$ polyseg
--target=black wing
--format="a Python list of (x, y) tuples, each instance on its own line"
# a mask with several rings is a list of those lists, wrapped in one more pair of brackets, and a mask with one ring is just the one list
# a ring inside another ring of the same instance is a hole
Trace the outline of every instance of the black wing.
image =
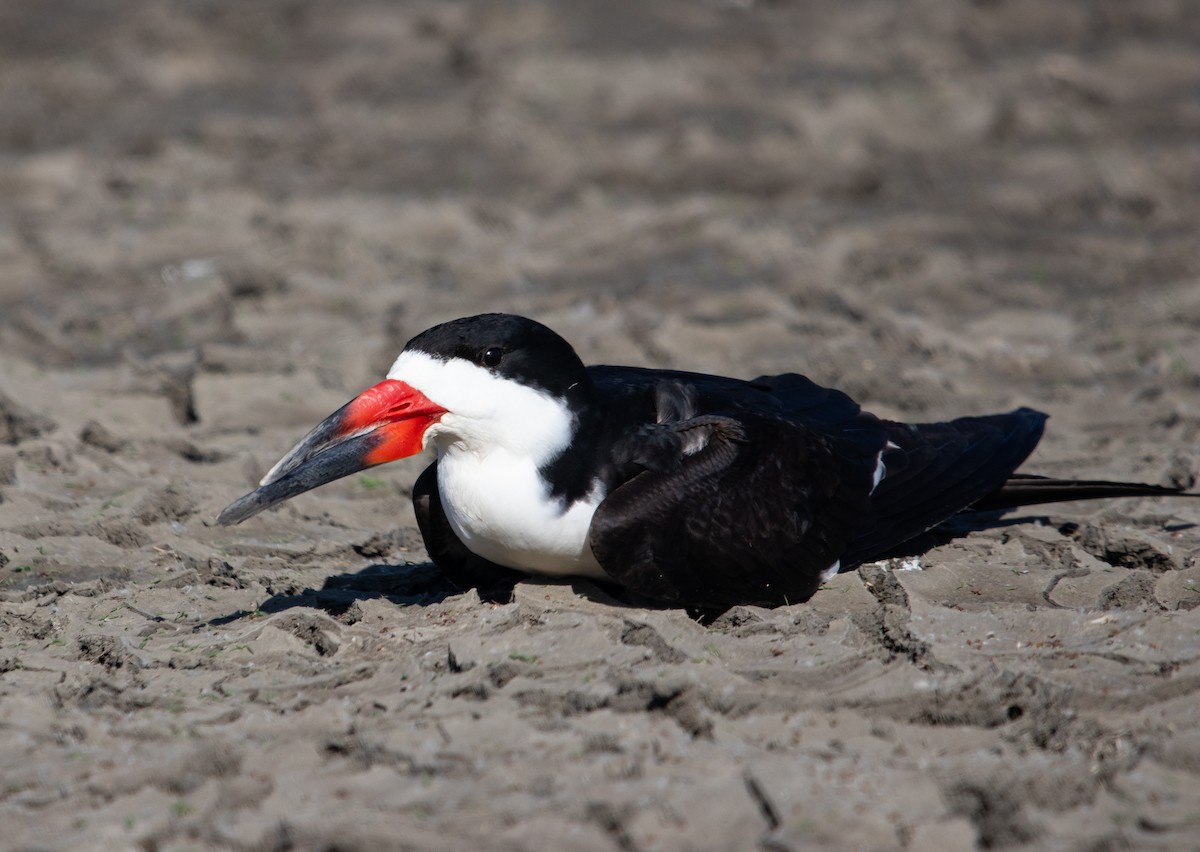
[(893, 549), (999, 490), (1035, 447), (1041, 437), (1047, 415), (1023, 407), (1009, 413), (957, 419), (946, 423), (911, 424), (887, 423), (890, 445), (883, 455), (884, 475), (873, 496), (870, 512), (854, 542), (842, 558), (844, 571), (866, 562), (886, 557)]
[[(1046, 415), (1025, 408), (1008, 414), (915, 425), (886, 422), (864, 412), (845, 394), (821, 387), (795, 373), (743, 382), (683, 373), (639, 372), (612, 374), (611, 383), (627, 394), (630, 384), (653, 390), (659, 415), (617, 444), (614, 468), (628, 471), (595, 513), (590, 536), (593, 552), (606, 571), (627, 587), (667, 602), (714, 609), (740, 603), (778, 604), (806, 600), (825, 576), (882, 556), (1002, 487), (1039, 440)], [(688, 436), (697, 430), (709, 430), (701, 450), (687, 454)]]
[[(751, 384), (770, 392), (788, 413), (810, 427), (849, 435), (881, 424), (889, 438), (882, 457), (881, 477), (855, 539), (842, 555), (841, 570), (848, 571), (863, 563), (888, 556), (890, 551), (966, 509), (998, 509), (1061, 499), (1164, 493), (1165, 489), (1121, 483), (1082, 483), (1042, 479), (1040, 487), (1030, 483), (1040, 478), (1013, 474), (1038, 444), (1048, 415), (1026, 407), (1002, 414), (960, 418), (949, 422), (912, 424), (880, 420), (862, 411), (845, 393), (821, 387), (798, 373), (756, 378)], [(1078, 485), (1107, 486), (1088, 491)]]
[[(806, 600), (817, 590), (824, 574), (837, 571), (839, 557), (852, 540), (868, 510), (878, 458), (888, 439), (884, 423), (862, 413), (844, 395), (827, 391), (827, 404), (813, 403), (815, 429), (803, 424), (764, 386), (709, 377), (655, 373), (652, 393), (657, 414), (615, 443), (613, 466), (633, 473), (610, 492), (593, 517), (589, 538), (593, 553), (605, 571), (625, 587), (664, 602), (713, 610), (746, 603), (772, 605)], [(638, 404), (630, 394), (624, 404)]]

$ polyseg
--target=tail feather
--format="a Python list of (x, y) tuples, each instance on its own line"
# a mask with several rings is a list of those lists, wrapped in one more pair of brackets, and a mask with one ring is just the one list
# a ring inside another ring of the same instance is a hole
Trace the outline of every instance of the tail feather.
[(1147, 484), (1093, 480), (1056, 479), (1034, 475), (1014, 474), (1002, 485), (994, 491), (971, 504), (968, 508), (975, 511), (992, 511), (1064, 501), (1143, 496), (1152, 497), (1173, 496), (1200, 497), (1200, 493), (1190, 493), (1181, 488)]

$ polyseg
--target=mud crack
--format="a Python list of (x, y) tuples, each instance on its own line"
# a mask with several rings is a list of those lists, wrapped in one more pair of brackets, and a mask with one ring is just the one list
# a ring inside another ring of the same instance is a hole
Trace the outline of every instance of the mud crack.
[(859, 626), (869, 635), (874, 635), (888, 655), (888, 660), (903, 658), (924, 669), (931, 670), (953, 669), (953, 667), (939, 661), (934, 656), (928, 644), (910, 632), (911, 609), (907, 594), (903, 587), (892, 573), (876, 564), (868, 564), (859, 569), (864, 585), (879, 603), (870, 620)]

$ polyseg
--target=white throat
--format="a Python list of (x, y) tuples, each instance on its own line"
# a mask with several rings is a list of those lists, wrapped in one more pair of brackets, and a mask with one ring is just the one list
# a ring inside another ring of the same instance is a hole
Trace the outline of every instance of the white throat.
[(448, 412), (425, 433), (425, 444), (437, 450), (438, 483), (442, 504), (454, 532), (471, 551), (502, 566), (538, 574), (607, 577), (591, 553), (587, 538), (592, 516), (604, 495), (598, 483), (585, 498), (569, 505), (553, 496), (539, 471), (569, 446), (576, 424), (572, 412), (547, 393), (504, 377), (462, 359), (439, 360), (421, 352), (402, 352), (387, 376), (410, 384)]

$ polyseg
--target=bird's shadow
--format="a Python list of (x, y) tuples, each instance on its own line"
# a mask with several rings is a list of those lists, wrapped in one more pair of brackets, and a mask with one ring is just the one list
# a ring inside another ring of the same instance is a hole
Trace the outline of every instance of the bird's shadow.
[(241, 610), (209, 620), (203, 626), (219, 626), (231, 623), (251, 615), (272, 614), (299, 607), (322, 610), (334, 617), (342, 616), (357, 602), (370, 599), (382, 599), (397, 605), (416, 605), (425, 606), (438, 603), (461, 592), (432, 562), (395, 565), (381, 563), (371, 564), (359, 571), (328, 576), (320, 588), (307, 588), (295, 593), (275, 594), (261, 603), (256, 610)]
[[(319, 589), (307, 588), (298, 592), (272, 595), (253, 610), (241, 610), (206, 621), (201, 627), (223, 626), (252, 615), (273, 614), (299, 607), (321, 610), (336, 618), (342, 616), (357, 602), (370, 599), (382, 599), (396, 605), (429, 606), (465, 591), (449, 580), (433, 562), (395, 565), (383, 563), (371, 564), (359, 571), (328, 576)], [(1051, 517), (1036, 515), (1004, 517), (1004, 510), (981, 512), (965, 512), (875, 558), (882, 559), (916, 556), (974, 532), (1028, 523), (1053, 524)], [(613, 606), (646, 609), (678, 608), (680, 604), (668, 604), (640, 598), (616, 587), (581, 579), (569, 582), (575, 592), (588, 599)], [(515, 585), (524, 577), (477, 590), (482, 601), (504, 604), (512, 601)], [(723, 611), (687, 608), (690, 615), (702, 624), (714, 621)]]
[(1026, 515), (1005, 517), (1012, 509), (999, 509), (982, 511), (963, 511), (927, 531), (905, 541), (885, 552), (874, 556), (869, 561), (920, 556), (934, 548), (947, 544), (975, 532), (1033, 523), (1042, 526), (1054, 525), (1052, 518), (1046, 515)]
[[(453, 583), (433, 562), (394, 565), (383, 563), (371, 564), (359, 571), (328, 576), (320, 588), (306, 588), (298, 592), (272, 595), (253, 610), (240, 610), (210, 619), (195, 628), (223, 626), (247, 617), (274, 614), (295, 608), (319, 609), (336, 618), (342, 616), (358, 601), (380, 598), (398, 606), (426, 606), (436, 604), (466, 591)], [(557, 581), (568, 585), (579, 595), (593, 601), (619, 607), (640, 608), (664, 608), (664, 604), (628, 597), (621, 589), (588, 579), (565, 578)], [(513, 602), (515, 585), (529, 578), (516, 578), (476, 589), (482, 602), (504, 604)], [(546, 582), (556, 582), (549, 577)]]

